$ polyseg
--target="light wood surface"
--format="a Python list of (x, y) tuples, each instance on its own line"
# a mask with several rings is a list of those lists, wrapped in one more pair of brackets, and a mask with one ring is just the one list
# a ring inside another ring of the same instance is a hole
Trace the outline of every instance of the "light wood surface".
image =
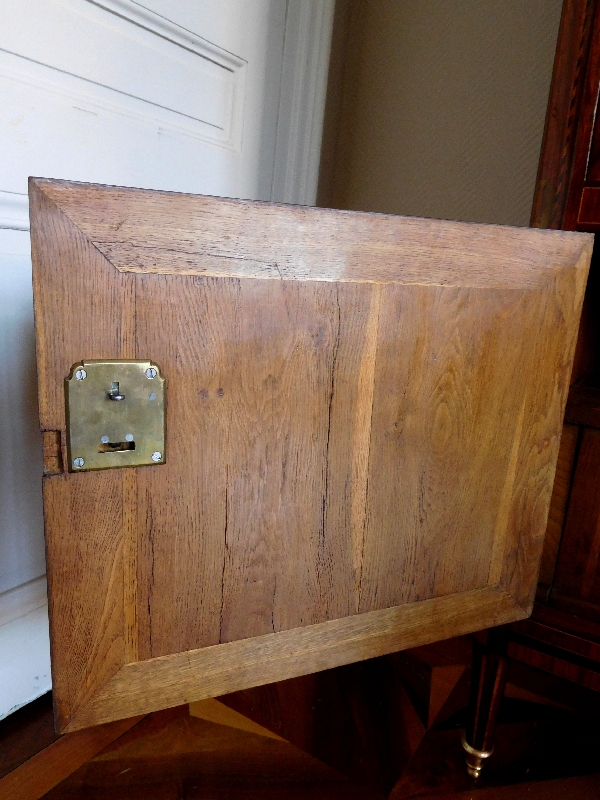
[(53, 181), (37, 181), (36, 185), (118, 271), (127, 273), (287, 279), (316, 281), (340, 281), (485, 287), (539, 288), (540, 281), (572, 266), (573, 260), (592, 240), (574, 239), (567, 234), (555, 234), (550, 248), (547, 232), (531, 229), (352, 212), (224, 199), (211, 197)]
[(520, 618), (528, 613), (535, 589), (579, 315), (592, 244), (590, 235), (496, 227), (291, 207), (31, 179), (31, 207), (41, 427), (59, 433), (66, 464), (63, 379), (80, 359), (151, 358), (167, 379), (167, 464), (155, 467), (45, 476), (44, 489), (55, 695), (60, 730), (68, 730), (329, 667)]
[(125, 665), (84, 707), (72, 716), (66, 729), (75, 730), (110, 719), (117, 719), (142, 706), (151, 711), (208, 697), (217, 696), (250, 687), (303, 675), (460, 635), (484, 627), (497, 625), (526, 617), (530, 610), (515, 607), (514, 599), (496, 588), (487, 588), (339, 619), (313, 625), (174, 654)]

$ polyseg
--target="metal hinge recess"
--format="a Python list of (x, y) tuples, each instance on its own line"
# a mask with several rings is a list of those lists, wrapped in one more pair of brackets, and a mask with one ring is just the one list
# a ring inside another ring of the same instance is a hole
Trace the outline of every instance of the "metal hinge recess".
[(69, 471), (74, 472), (112, 468), (159, 464), (165, 463), (165, 382), (157, 365), (149, 361), (116, 360), (106, 361), (81, 361), (72, 367), (69, 377), (65, 379)]

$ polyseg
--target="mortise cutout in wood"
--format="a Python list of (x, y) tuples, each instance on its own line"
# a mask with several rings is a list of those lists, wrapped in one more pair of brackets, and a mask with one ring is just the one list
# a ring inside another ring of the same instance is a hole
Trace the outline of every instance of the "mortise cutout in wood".
[[(44, 478), (54, 690), (59, 730), (66, 731), (274, 681), (527, 617), (534, 596), (592, 237), (585, 234), (413, 219), (33, 179), (30, 188), (41, 425), (66, 437), (64, 378), (82, 358), (124, 361), (153, 358), (169, 386), (166, 413), (168, 456), (161, 466), (62, 473)], [(98, 460), (134, 456), (140, 445), (131, 451), (94, 453)], [(123, 434), (109, 434), (107, 444), (127, 441)]]
[(61, 442), (61, 431), (42, 431), (43, 470), (43, 475), (50, 475), (61, 474), (63, 467), (62, 463)]

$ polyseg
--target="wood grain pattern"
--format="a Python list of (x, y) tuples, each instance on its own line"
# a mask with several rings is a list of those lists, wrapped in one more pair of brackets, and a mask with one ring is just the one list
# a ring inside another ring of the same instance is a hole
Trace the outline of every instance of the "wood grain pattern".
[(594, 122), (594, 126), (592, 134), (586, 178), (588, 182), (597, 184), (600, 180), (600, 127), (596, 119)]
[[(533, 359), (528, 363), (532, 374), (536, 374), (541, 366), (550, 362), (554, 365), (554, 379), (550, 382), (533, 382), (528, 388), (517, 466), (514, 475), (512, 501), (503, 551), (503, 565), (500, 573), (494, 553), (489, 579), (493, 584), (498, 573), (501, 585), (523, 604), (531, 607), (534, 599), (562, 427), (550, 421), (563, 418), (568, 391), (577, 336), (577, 328), (563, 329), (560, 340), (556, 339), (556, 331), (576, 308), (579, 317), (585, 285), (577, 269), (575, 281), (569, 285), (556, 281), (552, 293), (552, 299), (543, 303), (539, 310), (538, 325), (539, 338), (530, 352)], [(525, 538), (520, 534), (523, 530), (529, 531)], [(586, 254), (585, 259), (589, 266), (590, 254)]]
[[(49, 617), (55, 633), (51, 643), (54, 696), (59, 728), (63, 728), (71, 711), (90, 697), (101, 683), (126, 663), (123, 645), (122, 485), (124, 472), (114, 472), (105, 479), (86, 481), (86, 475), (51, 475), (44, 479), (45, 519), (61, 519), (61, 526), (46, 525), (47, 550), (55, 554), (48, 562)], [(100, 358), (133, 357), (132, 280), (121, 280), (110, 265), (43, 193), (34, 191), (31, 197), (31, 214), (44, 219), (44, 248), (33, 252), (37, 340), (38, 384), (41, 429), (62, 431), (62, 464), (67, 464), (63, 381), (73, 363), (72, 353), (84, 350)], [(72, 268), (82, 262), (92, 267), (85, 270)], [(65, 591), (53, 590), (57, 582)], [(65, 280), (65, 265), (70, 279)], [(88, 572), (92, 561), (96, 566)]]
[(573, 252), (583, 247), (562, 234), (555, 237), (550, 257), (544, 233), (527, 229), (290, 206), (132, 189), (40, 180), (36, 183), (116, 269), (123, 272), (328, 281), (422, 283), (433, 285), (538, 287), (542, 275), (551, 278), (555, 271), (573, 266)]
[[(190, 277), (177, 282), (170, 276), (144, 277), (138, 282), (137, 299), (144, 309), (137, 322), (138, 350), (156, 353), (153, 357), (162, 369), (168, 365), (167, 424), (168, 447), (175, 449), (162, 470), (138, 470), (138, 531), (140, 536), (138, 569), (139, 647), (140, 659), (219, 643), (221, 594), (227, 508), (225, 495), (229, 414), (221, 412), (225, 397), (216, 368), (229, 330), (228, 308), (221, 293), (204, 290)], [(224, 287), (225, 299), (230, 296), (231, 286)], [(189, 497), (191, 502), (180, 503), (180, 497)]]
[(487, 588), (339, 619), (314, 625), (151, 659), (123, 667), (70, 722), (67, 730), (75, 730), (132, 713), (131, 709), (142, 707), (154, 710), (219, 695), (262, 684), (282, 680), (381, 655), (426, 644), (455, 635), (461, 635), (483, 627), (497, 625), (527, 616), (529, 610), (517, 609), (511, 596), (495, 588)]
[(597, 6), (597, 0), (564, 0), (549, 98), (542, 146), (530, 223), (534, 228), (562, 228), (564, 214), (569, 198), (570, 182), (585, 84), (585, 76), (592, 38), (592, 25)]
[(124, 719), (88, 729), (64, 735), (34, 755), (21, 765), (0, 779), (0, 796), (5, 800), (38, 800), (87, 761), (95, 756), (108, 745), (138, 723), (142, 718), (138, 716), (132, 719)]
[[(600, 616), (598, 569), (598, 455), (593, 428), (600, 428), (599, 352), (599, 252), (596, 246), (584, 302), (565, 418), (568, 424), (564, 428), (541, 565), (540, 582), (533, 617), (542, 618), (548, 630), (544, 632), (541, 625), (511, 625), (516, 640), (511, 646), (510, 655), (545, 671), (584, 685), (598, 687), (597, 652), (591, 643), (597, 641)], [(600, 5), (597, 0), (565, 0), (559, 37), (531, 224), (591, 231), (599, 230), (598, 179), (600, 175), (600, 129), (597, 112), (600, 77)], [(587, 637), (589, 659), (584, 663), (573, 646), (573, 635)], [(548, 629), (553, 633), (549, 644)]]
[(533, 619), (553, 628), (558, 631), (562, 631), (586, 638), (592, 641), (600, 642), (600, 623), (581, 617), (574, 617), (570, 614), (553, 607), (535, 604), (532, 614)]
[(515, 625), (515, 629), (522, 635), (575, 655), (592, 662), (596, 671), (600, 674), (600, 643), (594, 642), (576, 635), (557, 630), (536, 620), (528, 619)]
[(53, 553), (48, 565), (49, 614), (54, 633), (51, 644), (53, 686), (55, 706), (60, 719), (66, 721), (70, 713), (88, 700), (125, 662), (123, 628), (122, 495), (122, 476), (117, 472), (108, 472), (88, 487), (83, 474), (70, 476), (84, 480), (65, 480), (64, 475), (44, 482), (44, 505), (46, 518), (60, 518), (64, 527), (46, 525), (46, 540), (48, 551)]
[(58, 718), (61, 731), (232, 690), (408, 646), (419, 628), (420, 643), (523, 617), (530, 607), (537, 576), (575, 338), (592, 243), (589, 235), (387, 217), (37, 180), (32, 180), (32, 221), (41, 423), (66, 439), (62, 379), (81, 358), (152, 358), (167, 378), (168, 462), (158, 467), (46, 476), (45, 512), (50, 573), (52, 641)]
[[(583, 190), (588, 180), (593, 180), (593, 164), (590, 164), (590, 151), (596, 118), (596, 113), (600, 75), (600, 51), (596, 45), (600, 36), (600, 18), (597, 2), (588, 1), (594, 13), (590, 34), (591, 47), (581, 60), (582, 72), (585, 76), (581, 96), (581, 105), (578, 110), (577, 129), (570, 180), (562, 224), (564, 228), (572, 230), (580, 229), (588, 230), (586, 223), (578, 225), (578, 219)], [(592, 175), (588, 175), (588, 168), (592, 166)]]
[(585, 187), (582, 192), (577, 221), (578, 225), (588, 230), (595, 231), (600, 227), (600, 188), (596, 187)]
[[(600, 692), (600, 674), (597, 660), (585, 659), (577, 656), (572, 653), (546, 644), (541, 640), (537, 638), (537, 630), (535, 638), (515, 636), (509, 647), (508, 654), (511, 660), (518, 661), (577, 685), (590, 689), (594, 692)], [(588, 713), (592, 710), (588, 704)], [(590, 702), (594, 703), (595, 698)]]
[[(521, 341), (517, 328), (522, 317), (524, 300), (531, 307), (535, 300), (527, 295), (524, 299), (516, 290), (486, 292), (484, 301), (489, 312), (482, 332), (473, 290), (445, 287), (387, 286), (380, 316), (380, 329), (388, 332), (380, 345), (375, 380), (376, 400), (373, 407), (372, 458), (360, 611), (487, 586), (496, 520), (502, 516), (502, 486), (497, 477), (508, 470), (512, 441), (522, 436), (518, 423), (524, 388), (513, 371), (532, 345)], [(395, 548), (391, 539), (382, 534), (387, 519), (394, 519), (402, 532), (403, 548)], [(468, 549), (470, 557), (457, 560), (454, 553)], [(494, 366), (504, 359), (506, 369), (500, 376)], [(399, 581), (397, 575), (409, 575), (411, 580)], [(497, 538), (504, 542), (504, 527)], [(492, 417), (498, 425), (488, 425)], [(513, 356), (519, 347), (519, 359)]]

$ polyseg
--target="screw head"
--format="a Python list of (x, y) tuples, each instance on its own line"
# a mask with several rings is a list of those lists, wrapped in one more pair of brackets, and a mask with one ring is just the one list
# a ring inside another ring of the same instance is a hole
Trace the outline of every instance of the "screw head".
[(74, 467), (79, 468), (83, 467), (85, 463), (83, 458), (82, 457), (78, 457), (74, 459), (73, 464)]
[(131, 442), (135, 439), (134, 438), (133, 434), (129, 433), (128, 432), (125, 436), (125, 439), (127, 442)]
[(156, 400), (156, 393), (152, 392), (149, 396), (149, 400), (152, 401)]
[(87, 373), (85, 369), (81, 368), (77, 370), (76, 369), (75, 376), (77, 380), (83, 380), (87, 377)]
[(157, 451), (156, 451), (154, 452), (153, 452), (151, 457), (153, 462), (157, 462), (162, 460), (162, 456), (161, 452)]
[(152, 379), (156, 377), (157, 375), (157, 369), (153, 367), (151, 367), (147, 369), (145, 373), (148, 379)]
[(100, 439), (101, 443), (105, 444), (109, 442), (109, 436), (105, 435), (102, 435)]

